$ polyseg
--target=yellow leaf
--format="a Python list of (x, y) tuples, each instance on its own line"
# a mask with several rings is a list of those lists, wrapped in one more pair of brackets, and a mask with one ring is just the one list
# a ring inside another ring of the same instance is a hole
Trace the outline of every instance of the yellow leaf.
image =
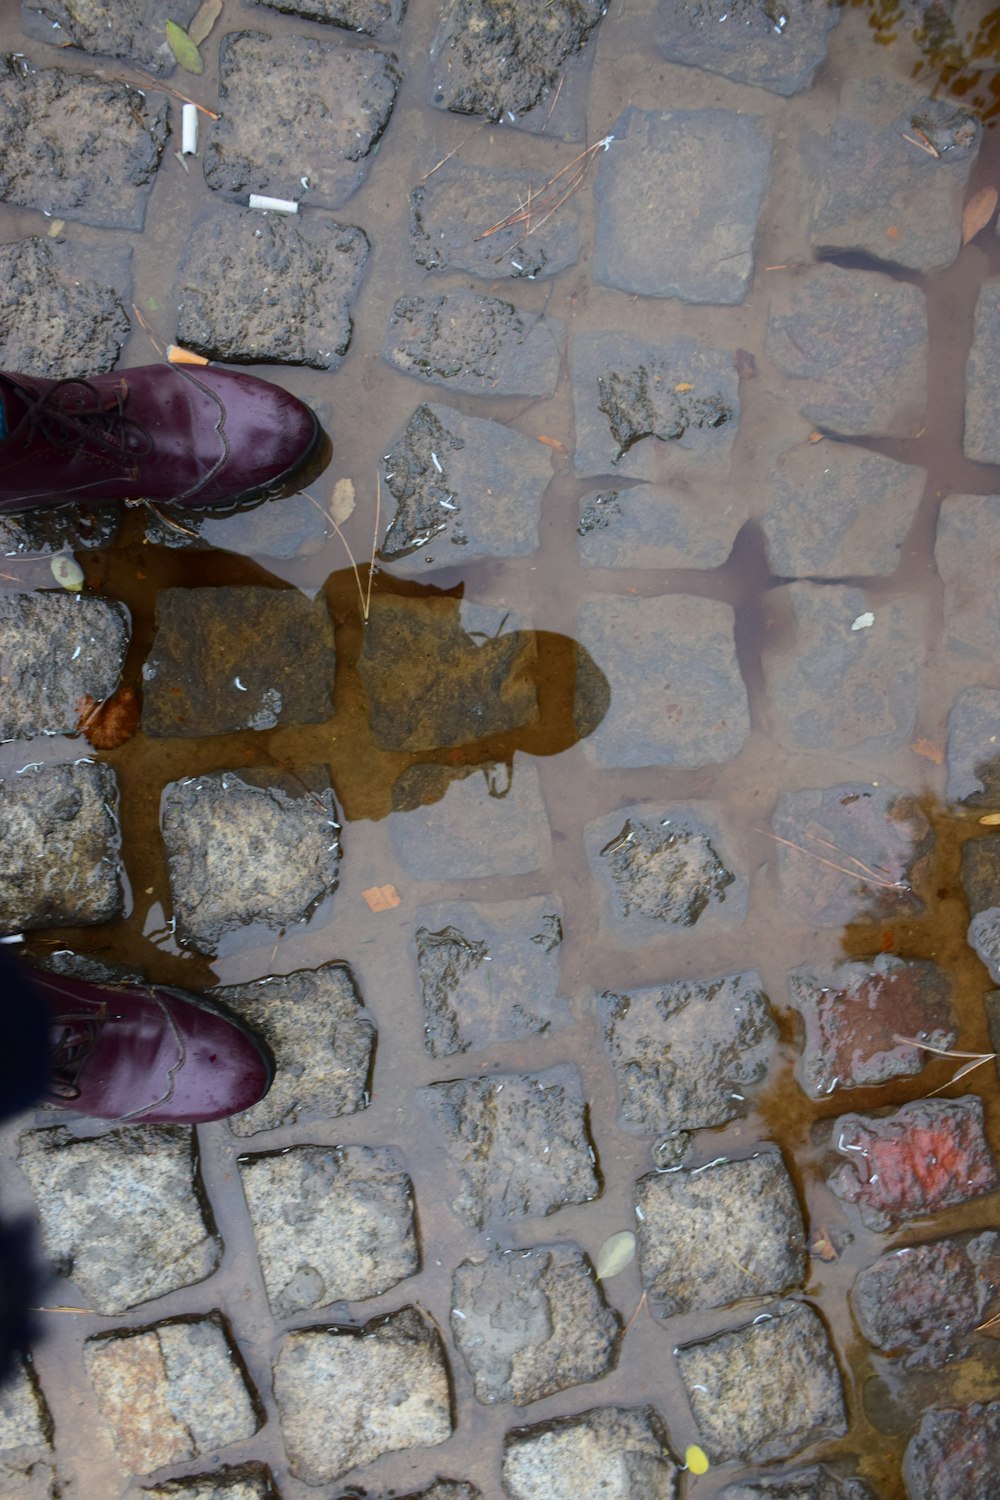
[(694, 389), (693, 383), (687, 382), (681, 382), (674, 386), (675, 393), (685, 393)]
[(355, 488), (351, 479), (347, 477), (342, 477), (334, 484), (330, 499), (329, 512), (332, 520), (337, 524), (343, 524), (350, 516), (355, 508), (356, 500)]
[(203, 64), (198, 48), (185, 30), (173, 21), (169, 20), (165, 24), (165, 33), (168, 44), (176, 60), (184, 70), (199, 76), (203, 70)]
[(390, 885), (368, 888), (361, 893), (372, 912), (378, 912), (394, 908), (400, 904), (400, 898), (394, 886)]
[(636, 1249), (636, 1236), (630, 1231), (621, 1231), (611, 1235), (602, 1245), (597, 1256), (595, 1268), (597, 1279), (604, 1280), (617, 1275), (628, 1266), (635, 1257)]
[(64, 589), (73, 592), (79, 592), (83, 589), (85, 578), (84, 572), (73, 556), (59, 555), (52, 558), (50, 568), (54, 578)]
[(995, 826), (1000, 825), (1000, 813), (991, 813), (983, 816), (978, 820), (981, 825), (990, 826)]
[(710, 1467), (709, 1460), (703, 1449), (693, 1444), (687, 1447), (685, 1451), (685, 1464), (689, 1472), (697, 1476), (705, 1474)]

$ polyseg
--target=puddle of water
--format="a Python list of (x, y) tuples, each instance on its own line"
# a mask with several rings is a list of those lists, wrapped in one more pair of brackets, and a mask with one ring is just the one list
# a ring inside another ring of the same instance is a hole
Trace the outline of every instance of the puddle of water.
[[(148, 546), (141, 516), (128, 514), (114, 546), (82, 558), (88, 589), (126, 602), (135, 626), (124, 677), (136, 689), (152, 642), (156, 595), (167, 586), (286, 585), (326, 597), (336, 629), (338, 672), (329, 722), (189, 741), (136, 737), (106, 757), (120, 775), (125, 859), (134, 898), (129, 917), (103, 928), (32, 935), (32, 954), (67, 946), (140, 966), (160, 981), (199, 987), (347, 959), (379, 1027), (373, 1101), (362, 1114), (269, 1135), (267, 1148), (305, 1143), (401, 1145), (415, 1186), (425, 1267), (418, 1276), (354, 1311), (358, 1321), (414, 1300), (448, 1330), (451, 1267), (484, 1244), (449, 1211), (453, 1172), (415, 1092), (441, 1078), (575, 1062), (581, 1073), (605, 1186), (601, 1198), (545, 1221), (490, 1226), (503, 1245), (574, 1238), (593, 1255), (610, 1233), (632, 1225), (631, 1183), (651, 1166), (650, 1141), (623, 1130), (593, 1004), (599, 992), (756, 967), (779, 1012), (790, 968), (878, 952), (935, 959), (953, 980), (962, 1050), (990, 1050), (980, 996), (989, 981), (965, 942), (966, 911), (958, 876), (959, 847), (977, 826), (942, 809), (938, 750), (956, 687), (954, 663), (928, 653), (942, 635), (942, 596), (931, 558), (937, 512), (943, 493), (1000, 491), (1000, 474), (961, 455), (962, 389), (977, 289), (1000, 270), (998, 242), (980, 236), (949, 270), (924, 279), (931, 331), (927, 429), (917, 438), (865, 441), (864, 446), (927, 469), (925, 494), (893, 575), (864, 583), (871, 610), (896, 597), (921, 597), (927, 608), (924, 638), (912, 643), (922, 671), (917, 733), (936, 753), (928, 761), (905, 749), (865, 761), (798, 752), (772, 735), (762, 653), (794, 648), (794, 625), (767, 569), (758, 519), (767, 507), (765, 446), (801, 435), (801, 422), (762, 379), (747, 379), (733, 463), (749, 518), (726, 565), (711, 570), (582, 569), (575, 530), (578, 498), (593, 489), (555, 448), (536, 554), (434, 573), (434, 587), (377, 573), (373, 598), (468, 597), (522, 614), (537, 634), (539, 715), (529, 727), (428, 754), (379, 748), (372, 740), (357, 662), (365, 637), (355, 576), (335, 534), (312, 556), (282, 560), (247, 554), (250, 517), (227, 520), (224, 548), (201, 552)], [(335, 217), (364, 226), (376, 245), (347, 358), (338, 373), (260, 368), (315, 405), (333, 438), (334, 458), (311, 492), (323, 501), (338, 477), (352, 478), (360, 500), (343, 533), (360, 565), (370, 556), (377, 465), (422, 394), (377, 358), (395, 298), (403, 291), (475, 284), (458, 275), (427, 276), (412, 264), (407, 197), (416, 180), (456, 148), (464, 162), (527, 167), (548, 178), (580, 149), (431, 110), (427, 61), (436, 7), (413, 0), (401, 40), (405, 82), (369, 181)], [(213, 962), (174, 943), (158, 818), (163, 785), (179, 777), (260, 765), (329, 765), (344, 826), (340, 890), (300, 930), (255, 933)], [(847, 1384), (851, 1431), (822, 1454), (853, 1459), (886, 1500), (903, 1495), (898, 1465), (917, 1408), (995, 1397), (1000, 1389), (1000, 1353), (994, 1343), (939, 1375), (904, 1376), (876, 1365), (853, 1327), (845, 1298), (856, 1273), (886, 1247), (887, 1238), (862, 1229), (828, 1189), (830, 1120), (848, 1110), (897, 1105), (942, 1085), (958, 1064), (935, 1062), (924, 1077), (810, 1102), (795, 1081), (796, 1029), (785, 1011), (770, 1078), (757, 1110), (698, 1139), (700, 1160), (777, 1140), (809, 1216), (837, 1248), (835, 1260), (812, 1259), (806, 1292), (826, 1318)], [(597, 770), (573, 725), (576, 613), (581, 599), (613, 593), (642, 597), (693, 593), (734, 606), (739, 665), (750, 698), (751, 734), (739, 756), (723, 767)], [(745, 348), (762, 364), (771, 266), (810, 259), (789, 116), (821, 132), (830, 128), (841, 82), (860, 74), (941, 76), (951, 92), (990, 115), (998, 110), (994, 11), (959, 57), (894, 32), (897, 7), (847, 10), (815, 87), (793, 103), (756, 91), (752, 107), (775, 128), (775, 166), (756, 247), (757, 281), (737, 308), (701, 307), (622, 296), (595, 286), (587, 258), (550, 282), (519, 282), (510, 290), (519, 307), (565, 319), (570, 328), (624, 331), (655, 340), (688, 333), (719, 348)], [(437, 1061), (424, 1051), (411, 940), (416, 905), (458, 896), (496, 900), (552, 892), (562, 900), (561, 992), (572, 997), (573, 1025), (548, 1035)], [(663, 939), (635, 952), (609, 947), (597, 930), (595, 891), (583, 850), (583, 823), (624, 805), (712, 797), (729, 827), (750, 840), (751, 896), (746, 924), (711, 941)], [(765, 833), (778, 793), (860, 779), (889, 779), (920, 796), (937, 838), (924, 913), (817, 930), (790, 911), (775, 880), (776, 849)], [(536, 873), (469, 881), (418, 881), (398, 863), (386, 825), (394, 782), (411, 765), (430, 759), (456, 772), (521, 756), (537, 766), (553, 838), (551, 861)], [(668, 1352), (679, 1342), (711, 1332), (731, 1316), (674, 1318), (665, 1330), (643, 1311), (629, 1329), (616, 1370), (596, 1387), (574, 1387), (522, 1411), (479, 1407), (460, 1359), (452, 1358), (458, 1427), (446, 1447), (382, 1459), (363, 1474), (370, 1494), (417, 1488), (444, 1471), (474, 1481), (493, 1500), (501, 1438), (509, 1427), (605, 1404), (650, 1402), (663, 1412), (677, 1450), (698, 1437)], [(156, 1317), (219, 1307), (229, 1320), (270, 1421), (235, 1457), (266, 1457), (287, 1500), (309, 1492), (288, 1475), (268, 1379), (281, 1332), (269, 1315), (226, 1126), (199, 1130), (202, 1178), (226, 1248), (221, 1270), (208, 1282), (157, 1303)], [(588, 83), (588, 138), (605, 135), (623, 108), (745, 108), (746, 93), (726, 80), (670, 67), (649, 49), (647, 9), (612, 0)], [(48, 1315), (37, 1359), (75, 1495), (116, 1494), (122, 1486), (108, 1442), (97, 1437), (80, 1356), (81, 1334), (141, 1320)], [(185, 238), (207, 198), (199, 169), (187, 173), (167, 154), (141, 236), (71, 227), (73, 240), (109, 249), (132, 243), (135, 302), (166, 344), (172, 335), (171, 284)], [(572, 452), (573, 409), (565, 377), (551, 399), (447, 397), (461, 411), (507, 422), (515, 432), (554, 437)], [(907, 1242), (992, 1223), (997, 1207), (991, 1197), (916, 1225)], [(0, 747), (0, 770), (84, 752), (78, 740)], [(1000, 1093), (992, 1063), (960, 1085), (985, 1099), (989, 1138), (1000, 1147)], [(635, 1315), (642, 1290), (634, 1264), (605, 1288), (625, 1321)], [(1000, 180), (1000, 138), (988, 132), (968, 190)], [(41, 232), (38, 214), (1, 207), (0, 240)], [(23, 587), (49, 586), (48, 563), (7, 562)], [(376, 914), (361, 892), (391, 882), (401, 905)], [(729, 1465), (687, 1489), (709, 1498), (736, 1474)], [(124, 363), (153, 358), (147, 334), (134, 326)], [(0, 18), (0, 48), (24, 47), (12, 9)], [(576, 194), (584, 245), (593, 239), (590, 188)], [(265, 29), (280, 36), (310, 28), (268, 10)], [(244, 11), (228, 0), (217, 33), (245, 25)], [(211, 102), (214, 62), (193, 90)], [(54, 49), (30, 47), (40, 63), (67, 63)], [(11, 1203), (28, 1201), (15, 1175)]]

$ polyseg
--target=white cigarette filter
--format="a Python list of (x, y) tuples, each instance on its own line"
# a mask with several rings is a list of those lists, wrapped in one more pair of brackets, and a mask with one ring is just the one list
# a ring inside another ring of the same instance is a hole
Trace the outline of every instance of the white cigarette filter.
[(299, 206), (297, 202), (292, 200), (287, 200), (255, 194), (249, 194), (249, 208), (254, 209), (268, 210), (296, 215)]
[(190, 103), (185, 103), (182, 107), (182, 154), (196, 155), (198, 142), (198, 112), (196, 106)]

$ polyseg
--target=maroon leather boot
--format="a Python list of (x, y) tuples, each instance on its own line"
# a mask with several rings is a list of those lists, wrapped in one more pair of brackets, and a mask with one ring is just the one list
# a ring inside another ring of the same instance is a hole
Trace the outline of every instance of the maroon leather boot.
[(252, 376), (222, 369), (158, 364), (82, 379), (53, 381), (0, 371), (0, 405), (6, 437), (0, 437), (0, 514), (71, 502), (141, 501), (197, 507), (227, 507), (281, 487), (312, 455), (321, 436), (318, 423), (311, 409), (284, 389)]
[(196, 995), (158, 986), (106, 986), (71, 977), (32, 971), (27, 976), (49, 1011), (51, 1070), (46, 1102), (95, 1117), (127, 1123), (196, 1123), (222, 1118), (249, 1108), (265, 1095), (273, 1078), (273, 1063), (263, 1043), (236, 1019)]

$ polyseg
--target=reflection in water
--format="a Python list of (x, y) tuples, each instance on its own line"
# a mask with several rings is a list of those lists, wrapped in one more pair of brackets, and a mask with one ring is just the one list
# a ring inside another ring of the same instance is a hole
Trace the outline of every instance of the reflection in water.
[(850, 6), (867, 8), (875, 41), (888, 46), (906, 35), (919, 51), (920, 56), (913, 66), (912, 75), (917, 80), (933, 79), (934, 91), (943, 90), (963, 100), (987, 121), (1000, 116), (1000, 7), (982, 16), (971, 15), (968, 27), (960, 5), (953, 0), (933, 0), (927, 4), (913, 4), (911, 0), (845, 0)]

